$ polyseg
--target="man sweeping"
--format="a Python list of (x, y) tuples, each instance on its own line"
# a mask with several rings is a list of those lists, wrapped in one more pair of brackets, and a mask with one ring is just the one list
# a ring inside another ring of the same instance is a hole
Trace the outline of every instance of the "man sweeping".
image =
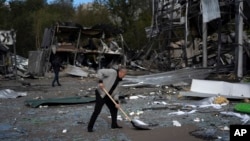
[[(89, 122), (88, 125), (88, 132), (93, 132), (93, 130), (94, 124), (97, 118), (101, 111), (104, 104), (106, 104), (110, 111), (112, 121), (111, 122), (111, 127), (112, 129), (119, 128), (123, 128), (117, 124), (117, 117), (118, 109), (120, 106), (118, 100), (118, 96), (115, 91), (120, 81), (122, 81), (122, 78), (124, 78), (127, 72), (127, 71), (124, 67), (120, 66), (119, 66), (117, 70), (115, 69), (100, 69), (97, 74), (99, 79), (99, 81), (96, 91), (95, 89), (96, 102), (95, 107)], [(108, 91), (118, 104), (114, 104), (110, 98), (105, 94), (104, 89), (105, 89)]]

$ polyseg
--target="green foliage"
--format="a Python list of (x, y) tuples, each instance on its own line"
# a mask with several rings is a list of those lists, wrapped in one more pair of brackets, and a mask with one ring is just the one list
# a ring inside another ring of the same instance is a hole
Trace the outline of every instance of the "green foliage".
[(4, 29), (8, 28), (8, 24), (9, 18), (10, 17), (9, 14), (9, 9), (7, 5), (5, 5), (5, 1), (7, 0), (0, 0), (0, 29)]
[(59, 21), (64, 22), (73, 22), (78, 23), (84, 26), (90, 27), (94, 25), (104, 23), (106, 24), (111, 23), (121, 28), (125, 31), (124, 38), (130, 48), (139, 48), (143, 46), (146, 42), (145, 27), (149, 26), (151, 21), (151, 0), (94, 0), (94, 4), (86, 9), (86, 5), (81, 5), (77, 7), (73, 7), (73, 0), (55, 0), (50, 3), (47, 2), (47, 0), (9, 0), (7, 5), (5, 0), (0, 0), (0, 30), (7, 30), (14, 29), (17, 34), (16, 38), (17, 38), (16, 46), (17, 50), (17, 54), (22, 55), (20, 56), (28, 57), (28, 52), (32, 50), (36, 50), (40, 48), (40, 44), (42, 40), (44, 29), (51, 26)]
[(95, 0), (95, 4), (96, 3), (100, 5), (104, 5), (108, 10), (109, 8), (110, 16), (112, 17), (112, 21), (116, 24), (124, 29), (125, 33), (124, 32), (124, 37), (127, 43), (130, 48), (140, 48), (145, 45), (146, 40), (145, 27), (149, 26), (151, 21), (151, 0)]
[(28, 49), (33, 46), (32, 42), (31, 42), (33, 39), (32, 32), (28, 32), (31, 31), (32, 31), (32, 25), (33, 21), (30, 17), (31, 12), (33, 7), (32, 6), (30, 7), (26, 3), (22, 1), (13, 0), (9, 3), (10, 7), (10, 13), (9, 13), (11, 18), (9, 20), (11, 21), (8, 21), (9, 27), (8, 26), (6, 30), (13, 29), (15, 30), (17, 35), (16, 38), (17, 44), (16, 42), (17, 53), (26, 57)]
[(84, 26), (90, 27), (96, 25), (96, 24), (105, 23), (110, 23), (111, 21), (109, 17), (110, 16), (109, 12), (107, 8), (101, 5), (87, 5), (83, 8), (82, 6), (77, 7), (76, 13), (74, 19), (75, 22), (80, 24)]
[(73, 0), (55, 0), (54, 2), (49, 5), (48, 4), (48, 9), (47, 9), (48, 14), (53, 14), (57, 15), (57, 19), (54, 20), (65, 21), (72, 21), (72, 17), (74, 16), (75, 12), (75, 10), (74, 10), (72, 2), (68, 2)]
[(0, 9), (0, 18), (5, 20), (0, 20), (0, 26), (1, 30), (7, 30), (14, 29), (17, 34), (16, 38), (17, 40), (16, 44), (17, 54), (22, 55), (20, 56), (28, 57), (28, 51), (35, 50), (40, 48), (40, 44), (42, 40), (42, 36), (45, 28), (49, 27), (53, 24), (58, 21), (72, 21), (72, 18), (75, 12), (72, 4), (73, 0), (64, 0), (66, 1), (61, 0), (55, 1), (49, 5), (48, 5), (46, 0), (22, 0), (24, 1), (16, 0), (9, 0), (9, 6), (5, 4), (0, 1), (1, 6)]

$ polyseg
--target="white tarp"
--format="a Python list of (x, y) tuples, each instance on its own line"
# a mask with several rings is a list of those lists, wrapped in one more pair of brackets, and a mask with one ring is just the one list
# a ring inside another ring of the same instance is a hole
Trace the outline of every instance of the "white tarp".
[(221, 17), (220, 12), (219, 4), (218, 0), (203, 0), (201, 1), (202, 5), (202, 11), (203, 19), (203, 23), (206, 23), (213, 20), (217, 18), (220, 18)]
[(27, 96), (27, 93), (25, 92), (17, 92), (13, 90), (9, 89), (3, 89), (5, 90), (0, 90), (0, 98), (6, 99), (11, 98), (16, 98), (22, 96)]
[(242, 114), (234, 112), (221, 112), (221, 114), (233, 116), (235, 116), (239, 118), (240, 118), (243, 123), (244, 124), (245, 124), (250, 120), (250, 116), (249, 116), (246, 114)]

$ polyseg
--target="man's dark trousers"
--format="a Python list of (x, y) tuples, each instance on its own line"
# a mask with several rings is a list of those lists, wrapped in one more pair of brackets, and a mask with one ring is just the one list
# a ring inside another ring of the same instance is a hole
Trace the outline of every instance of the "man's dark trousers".
[(54, 73), (54, 78), (52, 82), (52, 86), (54, 86), (54, 84), (56, 81), (59, 86), (61, 85), (59, 82), (59, 71), (55, 70)]
[(106, 95), (102, 98), (97, 90), (95, 92), (96, 98), (96, 102), (93, 114), (92, 115), (90, 121), (88, 125), (88, 129), (92, 129), (97, 118), (101, 111), (104, 104), (106, 104), (110, 111), (112, 120), (111, 127), (116, 127), (117, 125), (117, 116), (118, 110), (115, 106), (115, 105), (110, 98)]

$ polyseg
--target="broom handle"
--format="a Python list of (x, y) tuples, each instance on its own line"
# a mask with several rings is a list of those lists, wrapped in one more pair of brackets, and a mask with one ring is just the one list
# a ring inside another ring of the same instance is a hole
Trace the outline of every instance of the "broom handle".
[[(116, 106), (117, 104), (117, 103), (111, 96), (104, 87), (103, 90), (106, 94), (112, 101)], [(119, 109), (125, 116), (129, 121), (132, 121), (130, 117), (125, 113), (121, 107), (119, 107)]]

